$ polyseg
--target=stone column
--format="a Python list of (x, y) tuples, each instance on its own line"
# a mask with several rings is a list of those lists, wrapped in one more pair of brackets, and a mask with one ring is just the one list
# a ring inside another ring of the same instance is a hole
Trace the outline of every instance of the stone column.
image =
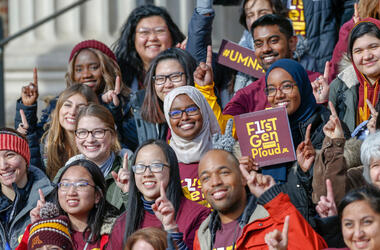
[[(6, 124), (13, 127), (16, 100), (20, 97), (21, 88), (32, 80), (32, 68), (37, 66), (39, 81), (39, 111), (45, 107), (43, 99), (50, 96), (54, 97), (65, 88), (64, 77), (71, 49), (77, 43), (86, 39), (97, 39), (110, 46), (117, 40), (120, 28), (126, 20), (129, 14), (137, 5), (139, 0), (90, 0), (81, 6), (73, 9), (59, 17), (12, 41), (5, 48), (5, 72)], [(75, 2), (75, 0), (10, 0), (9, 5), (9, 34), (12, 34), (61, 9)], [(242, 30), (238, 22), (238, 12), (236, 7), (223, 7), (217, 6), (214, 24), (213, 42), (215, 51), (217, 51), (221, 39), (227, 37), (231, 40), (239, 40)], [(174, 20), (185, 34), (187, 33), (187, 25), (191, 17), (196, 0), (154, 0), (155, 5), (166, 7)]]

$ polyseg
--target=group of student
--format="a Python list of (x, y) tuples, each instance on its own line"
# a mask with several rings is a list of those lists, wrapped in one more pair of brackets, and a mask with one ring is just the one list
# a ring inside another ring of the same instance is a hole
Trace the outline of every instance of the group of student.
[[(242, 0), (240, 21), (246, 29), (240, 44), (253, 50), (266, 75), (259, 79), (228, 69), (217, 63), (211, 49), (211, 27), (215, 13), (210, 0), (198, 0), (190, 24), (187, 39), (164, 8), (146, 4), (134, 9), (123, 26), (113, 51), (99, 40), (87, 40), (79, 43), (71, 50), (66, 77), (67, 88), (49, 102), (39, 118), (37, 114), (38, 74), (35, 68), (33, 82), (22, 88), (15, 119), (15, 129), (0, 128), (0, 249), (219, 249), (380, 249), (380, 133), (379, 102), (380, 56), (380, 1), (361, 0), (353, 17), (342, 26), (338, 42), (323, 74), (310, 70), (309, 65), (320, 65), (324, 55), (311, 61), (297, 53), (301, 37), (297, 37), (282, 0)], [(271, 107), (286, 107), (293, 142), (297, 157), (295, 161), (260, 168), (253, 158), (241, 154), (232, 117)], [(325, 43), (326, 34), (321, 34)]]

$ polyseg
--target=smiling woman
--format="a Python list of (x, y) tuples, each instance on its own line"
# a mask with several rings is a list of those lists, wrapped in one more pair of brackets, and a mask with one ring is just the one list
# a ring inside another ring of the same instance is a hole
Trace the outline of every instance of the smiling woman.
[(171, 131), (170, 145), (174, 150), (178, 158), (181, 179), (184, 192), (190, 200), (206, 205), (204, 199), (201, 194), (198, 176), (198, 164), (201, 157), (207, 151), (212, 148), (212, 135), (220, 132), (220, 128), (217, 120), (210, 106), (203, 95), (194, 87), (188, 86), (183, 86), (174, 89), (166, 95), (164, 103), (164, 111), (167, 122)]
[(345, 196), (338, 207), (338, 213), (341, 220), (341, 224), (342, 232), (345, 244), (347, 245), (349, 249), (366, 249), (371, 250), (380, 249), (380, 193), (378, 189), (374, 187), (367, 187), (352, 191)]
[(43, 172), (34, 166), (30, 166), (30, 153), (27, 141), (25, 137), (13, 129), (4, 128), (0, 130), (0, 182), (1, 186), (0, 197), (0, 249), (15, 249), (18, 244), (18, 239), (25, 229), (27, 225), (31, 222), (29, 212), (33, 209), (39, 198), (38, 193), (39, 188), (47, 196), (51, 194), (54, 189), (49, 180)]

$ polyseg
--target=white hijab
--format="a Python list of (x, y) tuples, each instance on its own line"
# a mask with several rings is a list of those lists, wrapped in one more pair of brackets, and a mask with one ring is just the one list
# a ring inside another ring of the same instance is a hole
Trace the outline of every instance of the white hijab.
[[(164, 109), (165, 117), (172, 134), (172, 138), (170, 140), (170, 145), (176, 153), (179, 162), (190, 163), (199, 162), (202, 155), (212, 148), (212, 135), (216, 133), (220, 133), (220, 128), (217, 120), (211, 108), (203, 95), (195, 87), (189, 86), (183, 86), (171, 90), (166, 96), (164, 102)], [(189, 96), (199, 108), (203, 119), (203, 122), (201, 130), (195, 138), (191, 140), (187, 140), (178, 136), (173, 130), (170, 123), (169, 111), (175, 98), (180, 94), (185, 94)]]

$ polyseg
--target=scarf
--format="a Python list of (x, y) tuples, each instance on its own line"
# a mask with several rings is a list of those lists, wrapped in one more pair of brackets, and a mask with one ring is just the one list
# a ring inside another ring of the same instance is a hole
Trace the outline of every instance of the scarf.
[[(359, 83), (359, 91), (358, 89), (359, 95), (358, 106), (356, 124), (357, 125), (369, 119), (370, 115), (370, 110), (366, 102), (367, 98), (372, 104), (374, 106), (377, 104), (379, 91), (379, 80), (377, 80), (373, 86), (368, 79), (364, 74), (360, 72), (351, 58), (352, 63), (354, 67)], [(366, 18), (360, 22), (355, 25), (351, 31), (352, 32), (356, 27), (358, 25), (365, 22), (370, 22), (376, 25), (380, 30), (380, 21), (376, 19), (372, 18)]]
[[(220, 128), (217, 120), (211, 108), (203, 95), (195, 87), (189, 86), (183, 86), (174, 89), (167, 94), (164, 101), (164, 109), (165, 117), (172, 134), (172, 137), (170, 141), (170, 145), (174, 150), (177, 156), (179, 162), (188, 164), (190, 163), (199, 162), (202, 155), (212, 148), (212, 135), (216, 133), (220, 133)], [(172, 128), (170, 122), (169, 112), (173, 102), (176, 97), (181, 94), (185, 94), (189, 96), (198, 107), (203, 118), (203, 122), (201, 130), (197, 136), (193, 139), (189, 140), (182, 138), (175, 133)]]

